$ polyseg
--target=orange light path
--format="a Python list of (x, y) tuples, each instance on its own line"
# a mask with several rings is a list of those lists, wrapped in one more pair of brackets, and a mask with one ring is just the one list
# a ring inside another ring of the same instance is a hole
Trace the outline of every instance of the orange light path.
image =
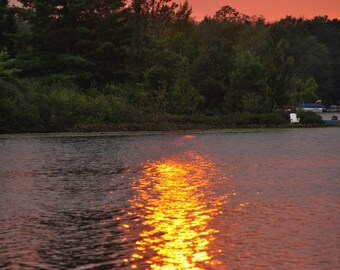
[(209, 246), (214, 240), (214, 234), (218, 232), (216, 229), (212, 228), (210, 222), (216, 214), (222, 201), (217, 200), (213, 202), (207, 200), (206, 195), (209, 194), (207, 187), (209, 183), (209, 175), (213, 169), (211, 164), (203, 160), (200, 156), (191, 154), (192, 162), (185, 162), (178, 159), (173, 159), (151, 163), (145, 167), (145, 175), (139, 181), (139, 185), (135, 187), (139, 193), (132, 202), (134, 208), (143, 221), (143, 229), (139, 234), (140, 240), (136, 241), (135, 252), (130, 259), (133, 268), (138, 268), (137, 259), (144, 259), (151, 269), (204, 269), (204, 266), (219, 264), (209, 251)]

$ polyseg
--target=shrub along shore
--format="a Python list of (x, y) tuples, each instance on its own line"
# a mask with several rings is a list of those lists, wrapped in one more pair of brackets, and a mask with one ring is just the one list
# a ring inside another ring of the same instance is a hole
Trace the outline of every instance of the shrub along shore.
[(320, 126), (324, 124), (319, 116), (311, 112), (298, 111), (297, 113), (301, 123), (290, 124), (289, 112), (282, 111), (266, 112), (244, 112), (223, 113), (216, 111), (201, 113), (197, 112), (190, 114), (153, 113), (142, 110), (129, 102), (128, 98), (124, 95), (119, 95), (119, 87), (113, 86), (109, 87), (104, 91), (99, 91), (95, 88), (85, 91), (64, 86), (60, 84), (47, 87), (33, 81), (28, 81), (15, 84), (12, 82), (7, 89), (8, 98), (1, 104), (2, 108), (1, 114), (7, 117), (0, 117), (0, 133), (17, 133), (36, 132), (40, 133), (53, 132), (102, 132), (125, 131), (163, 131), (219, 129), (234, 128), (262, 128), (285, 127), (309, 127)]
[(140, 122), (120, 123), (99, 123), (77, 124), (68, 131), (77, 132), (100, 132), (123, 131), (173, 131), (196, 130), (229, 129), (280, 128), (303, 127), (318, 127), (323, 126), (323, 123), (315, 113), (302, 113), (297, 115), (303, 115), (300, 123), (291, 124), (289, 120), (289, 114), (278, 112), (276, 113), (265, 113), (261, 114), (251, 113), (241, 113), (226, 115), (215, 115), (211, 116), (203, 115), (194, 115), (190, 116), (172, 115), (168, 114), (166, 115), (152, 116), (152, 115), (141, 117)]
[(243, 111), (222, 113), (218, 110), (214, 110), (202, 112), (197, 111), (190, 114), (179, 114), (163, 112), (153, 112), (131, 103), (130, 99), (120, 87), (113, 85), (108, 86), (100, 91), (95, 87), (85, 90), (75, 87), (66, 86), (60, 83), (49, 86), (38, 81), (13, 79), (6, 85), (2, 94), (5, 98), (1, 100), (0, 123), (0, 134), (11, 133), (80, 132), (147, 131), (206, 130), (211, 129), (246, 128), (307, 127), (323, 126), (323, 122), (317, 113), (298, 111), (297, 115), (300, 119), (299, 123), (290, 124), (289, 112), (282, 110), (277, 110), (270, 112)]

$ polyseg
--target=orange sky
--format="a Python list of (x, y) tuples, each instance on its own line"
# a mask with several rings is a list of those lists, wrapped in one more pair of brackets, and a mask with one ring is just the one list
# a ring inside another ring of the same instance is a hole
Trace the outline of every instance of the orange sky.
[(205, 15), (213, 15), (221, 6), (228, 5), (234, 8), (238, 11), (247, 15), (262, 15), (269, 21), (277, 20), (288, 15), (292, 15), (297, 17), (302, 16), (306, 18), (311, 18), (320, 15), (327, 15), (331, 18), (340, 18), (340, 0), (188, 0), (193, 8), (193, 14), (199, 22)]
[[(306, 18), (312, 18), (319, 15), (327, 15), (331, 18), (340, 18), (340, 0), (188, 0), (193, 8), (193, 15), (198, 22), (206, 15), (212, 16), (221, 6), (228, 5), (247, 15), (262, 15), (269, 21), (279, 20), (287, 15), (292, 15), (297, 17), (302, 16)], [(173, 0), (179, 3), (185, 0)], [(16, 2), (16, 0), (10, 0), (11, 3)]]

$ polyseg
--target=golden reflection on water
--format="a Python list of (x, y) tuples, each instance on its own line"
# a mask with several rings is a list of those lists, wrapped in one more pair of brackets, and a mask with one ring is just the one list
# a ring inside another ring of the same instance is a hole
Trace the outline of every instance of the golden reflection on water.
[(213, 195), (213, 201), (208, 188), (209, 179), (214, 172), (213, 165), (195, 153), (187, 153), (183, 157), (153, 162), (144, 167), (144, 176), (140, 178), (138, 183), (135, 187), (137, 194), (132, 202), (134, 214), (141, 218), (143, 227), (138, 236), (139, 240), (135, 244), (135, 250), (130, 259), (133, 268), (139, 268), (138, 261), (144, 261), (149, 269), (202, 269), (219, 263), (212, 255), (217, 252), (208, 249), (215, 239), (214, 235), (219, 232), (212, 227), (211, 221), (218, 212), (222, 201)]

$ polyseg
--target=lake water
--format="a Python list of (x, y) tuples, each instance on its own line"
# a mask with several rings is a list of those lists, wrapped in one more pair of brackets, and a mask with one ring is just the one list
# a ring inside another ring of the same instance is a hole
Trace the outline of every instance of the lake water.
[(126, 136), (9, 136), (0, 138), (0, 269), (340, 269), (340, 128), (321, 128), (317, 129), (292, 129), (240, 132), (222, 132)]

